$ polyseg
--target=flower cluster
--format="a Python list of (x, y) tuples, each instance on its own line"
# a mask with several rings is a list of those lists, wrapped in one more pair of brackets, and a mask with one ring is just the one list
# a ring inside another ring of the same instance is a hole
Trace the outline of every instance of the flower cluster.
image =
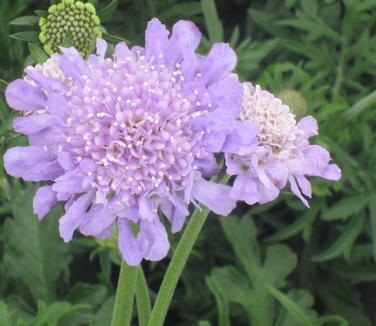
[[(217, 214), (228, 215), (240, 199), (250, 204), (264, 203), (276, 197), (289, 180), (293, 192), (307, 204), (305, 197), (311, 197), (310, 185), (305, 176), (315, 175), (330, 179), (339, 179), (340, 172), (337, 166), (329, 164), (329, 154), (322, 147), (308, 144), (308, 138), (316, 133), (317, 125), (312, 117), (303, 118), (297, 125), (289, 109), (271, 94), (247, 83), (242, 85), (233, 71), (237, 57), (228, 44), (215, 43), (206, 57), (195, 53), (202, 37), (196, 26), (188, 21), (179, 21), (174, 25), (171, 33), (156, 19), (152, 19), (147, 26), (144, 47), (135, 46), (130, 49), (124, 42), (118, 44), (112, 57), (106, 57), (107, 44), (103, 40), (97, 39), (97, 53), (84, 59), (76, 48), (61, 48), (62, 54), (55, 54), (42, 65), (25, 68), (26, 76), (9, 84), (6, 91), (7, 102), (13, 108), (25, 113), (14, 120), (14, 130), (28, 136), (30, 146), (10, 148), (4, 156), (4, 165), (9, 174), (31, 182), (44, 181), (49, 182), (38, 189), (33, 202), (35, 212), (41, 220), (59, 200), (65, 202), (65, 214), (60, 219), (59, 232), (64, 241), (70, 241), (76, 228), (84, 235), (106, 238), (117, 228), (119, 249), (128, 264), (137, 266), (142, 259), (159, 260), (166, 256), (169, 248), (168, 235), (159, 215), (164, 215), (170, 223), (172, 232), (180, 231), (189, 212), (189, 205), (204, 205)], [(228, 174), (237, 176), (232, 186), (215, 183), (209, 178), (219, 173), (216, 154), (225, 154)]]
[(297, 124), (294, 115), (290, 111), (288, 106), (284, 105), (282, 101), (267, 91), (261, 89), (258, 85), (254, 86), (250, 83), (243, 83), (242, 110), (239, 118), (244, 121), (256, 121), (260, 128), (257, 136), (258, 140), (258, 145), (253, 152), (243, 155), (227, 152), (226, 157), (227, 173), (236, 176), (231, 192), (232, 198), (244, 201), (250, 205), (257, 203), (263, 204), (276, 198), (289, 181), (293, 193), (300, 198), (303, 203), (308, 206), (306, 197), (310, 198), (312, 194), (311, 185), (305, 176), (317, 176), (331, 180), (338, 180), (342, 173), (336, 164), (329, 164), (330, 158), (328, 151), (317, 145), (310, 145), (308, 138), (317, 134), (317, 122), (312, 116), (303, 117)]
[(171, 223), (173, 233), (182, 228), (190, 203), (203, 204), (218, 214), (228, 215), (237, 202), (230, 197), (231, 187), (211, 182), (206, 179), (217, 173), (218, 168), (214, 154), (222, 152), (242, 153), (242, 149), (256, 145), (257, 124), (240, 120), (242, 85), (231, 71), (236, 64), (236, 54), (227, 44), (214, 44), (207, 57), (194, 53), (200, 41), (200, 31), (189, 21), (180, 21), (174, 25), (171, 35), (157, 19), (152, 19), (147, 26), (145, 49), (137, 46), (130, 49), (123, 43), (116, 45), (114, 57), (106, 58), (106, 42), (97, 40), (97, 53), (85, 60), (75, 48), (62, 48), (62, 54), (56, 54), (43, 65), (26, 68), (26, 78), (10, 83), (6, 91), (7, 102), (11, 107), (28, 113), (14, 120), (14, 130), (28, 136), (31, 146), (11, 148), (5, 155), (4, 164), (9, 174), (31, 181), (48, 181), (52, 183), (38, 189), (34, 201), (34, 209), (39, 218), (43, 218), (57, 201), (65, 201), (65, 214), (60, 220), (60, 234), (65, 241), (71, 240), (74, 230), (78, 229), (85, 235), (108, 237), (116, 224), (119, 232), (119, 248), (125, 260), (132, 265), (138, 265), (142, 259), (159, 260), (167, 254), (169, 245), (166, 231), (159, 217), (159, 212), (163, 213)]
[(96, 13), (95, 7), (90, 3), (82, 3), (81, 1), (69, 0), (62, 0), (61, 3), (50, 6), (48, 10), (48, 17), (40, 19), (39, 24), (41, 31), (39, 38), (44, 45), (44, 49), (48, 54), (52, 54), (58, 51), (58, 47), (64, 42), (66, 38), (70, 39), (74, 47), (84, 55), (88, 54), (97, 37), (101, 37), (100, 24), (100, 20)]

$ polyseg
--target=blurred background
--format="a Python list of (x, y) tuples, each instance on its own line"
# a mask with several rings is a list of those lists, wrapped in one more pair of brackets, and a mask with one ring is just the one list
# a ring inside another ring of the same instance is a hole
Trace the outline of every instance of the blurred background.
[[(95, 5), (105, 31), (103, 37), (114, 43), (125, 38), (131, 44), (142, 44), (145, 27), (150, 18), (157, 17), (170, 27), (179, 19), (190, 19), (199, 26), (204, 36), (199, 50), (204, 53), (217, 41), (229, 42), (238, 54), (237, 72), (241, 79), (257, 83), (280, 97), (299, 118), (310, 113), (319, 121), (320, 134), (314, 141), (330, 150), (335, 162), (342, 168), (343, 176), (340, 182), (314, 180), (314, 196), (309, 210), (287, 192), (268, 205), (248, 207), (240, 205), (230, 218), (211, 217), (206, 224), (184, 271), (167, 318), (166, 325), (252, 325), (256, 326), (333, 325), (369, 326), (376, 322), (376, 137), (376, 82), (376, 0), (217, 0), (187, 1), (160, 0), (90, 1)], [(38, 40), (38, 18), (14, 20), (22, 16), (43, 16), (51, 3), (44, 0), (0, 0), (0, 322), (0, 326), (27, 325), (110, 325), (110, 321), (120, 260), (112, 240), (100, 242), (77, 234), (71, 243), (65, 245), (57, 234), (57, 221), (63, 210), (59, 206), (40, 223), (32, 212), (31, 202), (36, 186), (5, 175), (1, 157), (7, 148), (26, 143), (26, 139), (12, 131), (12, 121), (16, 115), (5, 103), (4, 90), (8, 82), (21, 77), (24, 66), (37, 63), (44, 55)], [(142, 264), (154, 298), (169, 260)], [(181, 234), (169, 236), (174, 247)]]

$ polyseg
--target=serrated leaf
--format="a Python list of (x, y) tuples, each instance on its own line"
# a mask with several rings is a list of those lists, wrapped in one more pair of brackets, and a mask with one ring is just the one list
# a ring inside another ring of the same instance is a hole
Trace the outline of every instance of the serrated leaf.
[(352, 219), (346, 226), (342, 231), (341, 236), (337, 238), (337, 240), (328, 248), (319, 254), (312, 257), (312, 261), (321, 262), (333, 259), (339, 256), (349, 249), (352, 245), (358, 236), (362, 229), (364, 224), (364, 217), (358, 216)]
[(240, 219), (234, 216), (228, 216), (230, 217), (221, 218), (222, 227), (227, 239), (231, 245), (248, 276), (250, 279), (260, 268), (260, 257), (259, 250), (256, 238), (256, 229), (251, 218), (245, 216)]
[(266, 255), (262, 269), (262, 274), (265, 281), (272, 284), (277, 287), (283, 286), (285, 282), (285, 278), (294, 270), (297, 264), (297, 258), (295, 253), (286, 245), (280, 244), (275, 244), (277, 245), (272, 245), (267, 248)]
[(103, 22), (109, 19), (115, 11), (117, 7), (118, 3), (118, 0), (111, 0), (105, 7), (97, 12), (97, 14), (101, 21)]
[(15, 39), (17, 40), (29, 42), (36, 42), (38, 41), (39, 33), (34, 31), (22, 31), (24, 32), (20, 32), (10, 35), (10, 37)]
[(360, 212), (369, 202), (369, 198), (367, 194), (360, 194), (362, 195), (357, 195), (353, 197), (346, 197), (340, 200), (333, 205), (328, 209), (324, 211), (321, 217), (324, 221), (329, 221), (341, 219), (339, 220), (345, 220), (354, 215)]
[(29, 26), (38, 25), (40, 18), (41, 17), (35, 16), (22, 16), (24, 17), (19, 17), (9, 22), (10, 25)]
[(255, 300), (251, 297), (252, 292), (247, 281), (242, 274), (238, 272), (235, 268), (228, 266), (221, 268), (214, 268), (211, 273), (206, 279), (206, 283), (212, 292), (214, 294), (218, 309), (218, 322), (219, 326), (230, 326), (229, 307), (229, 303), (236, 303), (244, 307), (247, 312), (251, 301)]
[(295, 317), (297, 321), (301, 322), (303, 325), (308, 326), (314, 325), (312, 319), (293, 301), (287, 296), (277, 289), (270, 284), (268, 284), (267, 287), (270, 293), (283, 305), (286, 310), (288, 310), (291, 315)]
[(218, 16), (215, 4), (216, 3), (212, 0), (201, 0), (202, 10), (204, 14), (205, 22), (208, 33), (209, 38), (212, 43), (217, 42), (223, 41), (224, 37), (223, 30), (223, 26)]
[(62, 272), (66, 269), (70, 259), (67, 253), (68, 247), (58, 236), (58, 217), (62, 215), (61, 209), (54, 209), (52, 213), (45, 217), (43, 221), (38, 221), (37, 217), (32, 213), (32, 199), (34, 191), (29, 190), (19, 194), (20, 198), (14, 199), (12, 208), (14, 219), (7, 219), (4, 224), (3, 234), (5, 251), (4, 256), (4, 260), (9, 272), (9, 275), (28, 286), (35, 299), (39, 299), (48, 302), (55, 298), (57, 282)]

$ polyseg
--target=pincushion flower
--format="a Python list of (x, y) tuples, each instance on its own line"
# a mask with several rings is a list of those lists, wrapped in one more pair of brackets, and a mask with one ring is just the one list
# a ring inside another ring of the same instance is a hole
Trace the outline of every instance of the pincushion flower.
[(338, 180), (341, 176), (341, 172), (337, 165), (329, 163), (331, 159), (327, 150), (320, 146), (310, 144), (308, 139), (312, 136), (319, 134), (316, 120), (310, 116), (306, 116), (296, 123), (294, 114), (289, 111), (289, 107), (283, 104), (282, 101), (267, 91), (261, 89), (259, 85), (254, 86), (250, 83), (243, 83), (243, 89), (242, 111), (239, 118), (243, 121), (253, 121), (258, 123), (260, 129), (257, 136), (259, 143), (256, 149), (250, 153), (243, 155), (227, 153), (226, 157), (227, 173), (236, 176), (231, 193), (232, 198), (242, 200), (251, 205), (257, 203), (266, 203), (276, 198), (289, 181), (292, 192), (308, 207), (307, 198), (311, 198), (312, 192), (311, 185), (306, 176), (317, 176), (331, 180)]
[(65, 242), (72, 240), (74, 230), (79, 229), (82, 234), (99, 237), (108, 237), (116, 224), (119, 232), (119, 249), (128, 265), (138, 265), (142, 259), (159, 260), (166, 256), (169, 246), (167, 233), (159, 215), (161, 211), (171, 223), (172, 231), (177, 233), (181, 229), (188, 214), (188, 205), (202, 203), (217, 214), (226, 215), (234, 208), (236, 200), (230, 197), (231, 187), (220, 184), (216, 184), (204, 179), (218, 173), (218, 168), (214, 155), (221, 152), (242, 153), (256, 145), (257, 126), (254, 122), (237, 120), (241, 110), (242, 85), (231, 71), (236, 63), (235, 52), (226, 44), (216, 43), (206, 57), (194, 53), (200, 41), (200, 31), (190, 21), (179, 21), (174, 26), (170, 37), (166, 28), (155, 18), (148, 23), (144, 48), (137, 46), (130, 49), (123, 43), (116, 45), (114, 57), (106, 58), (106, 42), (97, 40), (97, 53), (85, 60), (75, 48), (61, 48), (62, 54), (56, 54), (43, 65), (25, 68), (26, 76), (9, 84), (6, 93), (7, 103), (15, 109), (26, 113), (14, 120), (14, 130), (28, 136), (31, 146), (10, 148), (4, 156), (5, 168), (9, 174), (27, 181), (47, 181), (48, 184), (39, 188), (34, 199), (34, 209), (39, 218), (43, 218), (58, 201), (65, 201), (65, 214), (60, 218), (59, 231)]

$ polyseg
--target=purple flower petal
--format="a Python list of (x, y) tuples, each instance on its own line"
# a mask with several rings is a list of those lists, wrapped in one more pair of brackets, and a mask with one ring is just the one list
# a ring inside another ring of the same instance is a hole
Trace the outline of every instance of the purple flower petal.
[(40, 147), (34, 146), (27, 146), (25, 147), (13, 147), (6, 152), (4, 156), (4, 166), (8, 174), (9, 174), (15, 177), (21, 177), (27, 181), (45, 181), (54, 179), (63, 173), (63, 171), (55, 158), (54, 154), (47, 151)]
[(73, 233), (82, 223), (85, 217), (85, 213), (89, 206), (93, 198), (92, 192), (81, 195), (78, 199), (76, 199), (67, 211), (66, 214), (61, 217), (59, 221), (59, 228), (60, 236), (63, 238), (64, 242), (68, 242), (72, 239)]
[(54, 78), (48, 77), (44, 75), (33, 67), (29, 67), (25, 69), (28, 79), (29, 79), (35, 82), (40, 88), (45, 90), (49, 92), (63, 92), (67, 91), (68, 87), (60, 82), (60, 81)]
[(115, 222), (116, 215), (108, 210), (104, 205), (93, 205), (87, 213), (85, 214), (84, 219), (80, 227), (80, 232), (87, 236), (98, 236), (111, 226)]
[(119, 233), (118, 240), (119, 249), (121, 253), (123, 258), (127, 263), (128, 265), (133, 266), (137, 266), (141, 263), (142, 257), (142, 253), (136, 238), (132, 232), (130, 225), (126, 219), (121, 218), (117, 221)]
[(61, 95), (57, 93), (50, 93), (48, 96), (48, 108), (49, 112), (56, 116), (63, 118), (61, 119), (66, 119), (70, 113), (71, 109), (66, 99)]
[(165, 55), (168, 47), (168, 38), (169, 32), (166, 28), (157, 18), (154, 18), (148, 22), (147, 28), (145, 34), (145, 53), (149, 58), (153, 57), (157, 59)]
[(241, 109), (241, 102), (243, 91), (243, 86), (239, 81), (236, 75), (231, 75), (226, 78), (215, 83), (209, 86), (208, 91), (211, 95), (212, 103), (216, 105), (221, 108), (224, 108), (231, 112), (233, 116), (237, 118), (239, 116)]
[(307, 116), (303, 118), (297, 123), (297, 127), (302, 130), (304, 131), (304, 136), (308, 138), (312, 136), (314, 136), (318, 134), (318, 128), (317, 121), (311, 116)]
[(43, 219), (45, 215), (49, 213), (52, 208), (57, 202), (56, 193), (53, 191), (51, 186), (43, 186), (38, 189), (34, 197), (33, 202), (33, 209), (39, 220)]
[(156, 219), (151, 221), (147, 220), (142, 220), (140, 223), (140, 229), (139, 233), (137, 237), (137, 241), (141, 250), (143, 257), (148, 260), (154, 261), (158, 261), (164, 258), (167, 254), (170, 247), (166, 230), (162, 224), (159, 220), (160, 219)]
[(60, 48), (63, 54), (60, 58), (59, 66), (62, 71), (67, 77), (71, 77), (74, 81), (78, 82), (82, 81), (83, 76), (87, 76), (89, 74), (89, 70), (84, 60), (79, 52), (75, 48), (72, 47), (68, 48)]
[(54, 191), (60, 193), (74, 194), (83, 192), (84, 190), (83, 184), (84, 180), (84, 176), (77, 168), (76, 170), (68, 172), (67, 172), (61, 176), (56, 179), (54, 185), (52, 186)]
[(72, 157), (70, 153), (66, 152), (60, 152), (57, 157), (58, 161), (62, 168), (66, 171), (70, 171), (76, 168), (77, 166), (78, 165), (74, 162)]
[(197, 48), (200, 42), (201, 34), (197, 26), (190, 21), (181, 20), (174, 24), (171, 35), (168, 48), (167, 55), (169, 64), (173, 65), (177, 62), (185, 58), (189, 59), (194, 52)]
[(250, 177), (243, 173), (240, 173), (235, 179), (231, 192), (231, 197), (237, 200), (241, 200), (246, 202), (247, 204), (252, 205), (256, 203), (260, 200), (260, 196), (257, 189), (257, 181), (253, 178)]
[(107, 42), (105, 40), (101, 39), (97, 39), (96, 42), (96, 51), (97, 55), (103, 58), (104, 58), (105, 55), (107, 50)]
[(134, 58), (134, 56), (133, 54), (128, 47), (126, 43), (122, 42), (120, 43), (118, 43), (115, 47), (115, 54), (116, 58), (121, 60), (125, 60), (128, 58)]
[(8, 84), (5, 93), (6, 100), (9, 106), (17, 110), (36, 110), (44, 108), (46, 105), (46, 98), (41, 90), (33, 86), (29, 83), (20, 79), (18, 79)]
[(291, 189), (292, 192), (302, 201), (305, 206), (309, 207), (308, 201), (304, 198), (296, 182), (296, 181), (295, 177), (291, 176), (293, 177), (289, 177), (289, 181)]
[(210, 85), (225, 78), (235, 67), (237, 59), (236, 55), (234, 51), (228, 44), (224, 43), (215, 43), (212, 48), (204, 62), (199, 72), (203, 75), (202, 80), (206, 85)]
[(225, 185), (213, 183), (202, 178), (198, 178), (194, 183), (192, 191), (192, 197), (199, 202), (203, 204), (208, 208), (214, 212), (219, 215), (226, 216), (235, 208), (236, 204), (236, 200), (232, 199), (230, 195), (231, 191), (231, 187)]
[(236, 153), (240, 155), (250, 154), (258, 144), (257, 138), (257, 134), (259, 129), (257, 123), (250, 121), (237, 121), (234, 129), (232, 133), (226, 137), (226, 139), (223, 145), (222, 151), (226, 153), (226, 152), (231, 153)]
[(22, 133), (26, 135), (31, 135), (39, 132), (46, 128), (50, 128), (50, 127), (54, 128), (59, 126), (63, 123), (60, 118), (52, 115), (46, 114), (41, 114), (37, 115), (33, 115), (26, 117), (17, 117), (13, 123), (13, 127), (16, 132)]

